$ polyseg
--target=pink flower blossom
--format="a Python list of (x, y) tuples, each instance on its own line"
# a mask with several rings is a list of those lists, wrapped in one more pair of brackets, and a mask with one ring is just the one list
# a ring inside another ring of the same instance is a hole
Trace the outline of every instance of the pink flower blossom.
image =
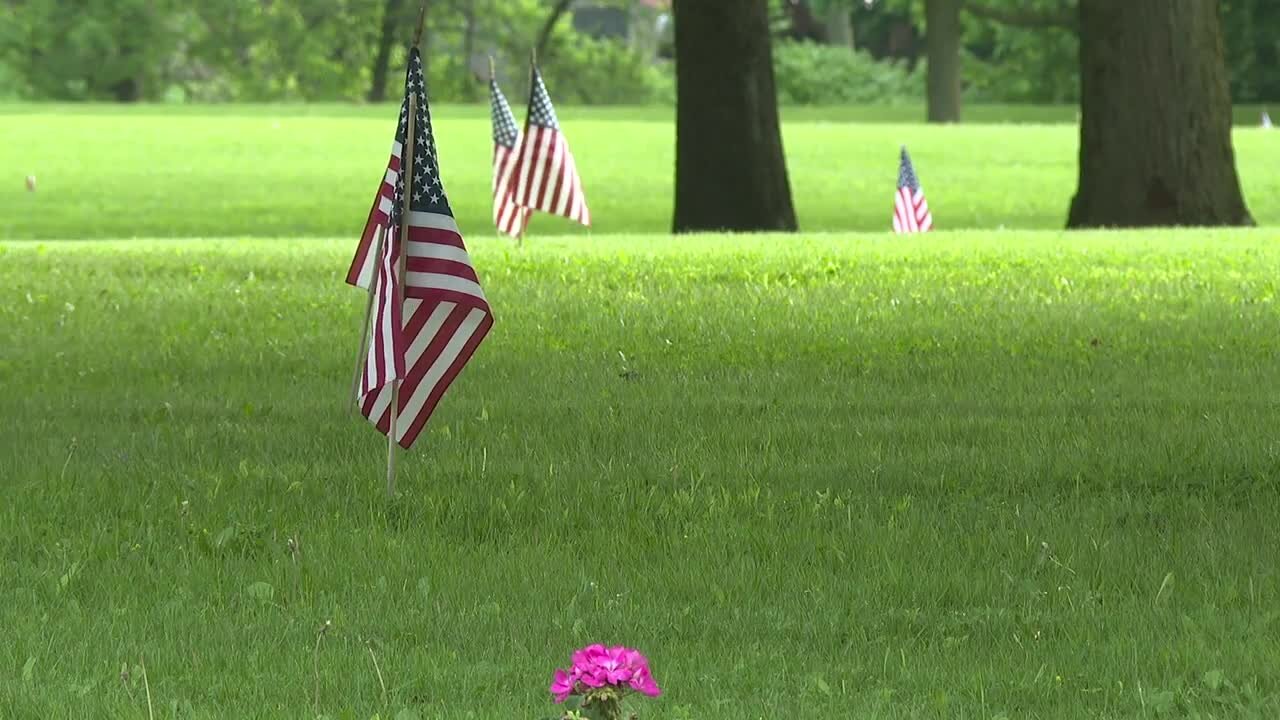
[(572, 663), (569, 671), (557, 669), (550, 689), (557, 702), (561, 702), (570, 695), (577, 693), (581, 690), (580, 685), (586, 688), (596, 689), (608, 686), (619, 687), (627, 686), (636, 691), (651, 697), (657, 697), (662, 693), (653, 678), (646, 657), (638, 651), (624, 646), (606, 647), (600, 644), (592, 644), (574, 652), (572, 656)]
[(556, 703), (562, 703), (573, 693), (575, 684), (571, 675), (563, 670), (557, 669), (554, 674), (553, 680), (549, 690), (553, 694)]
[(638, 670), (629, 681), (630, 686), (637, 691), (650, 697), (658, 697), (661, 693), (660, 689), (652, 677), (649, 669), (646, 665)]

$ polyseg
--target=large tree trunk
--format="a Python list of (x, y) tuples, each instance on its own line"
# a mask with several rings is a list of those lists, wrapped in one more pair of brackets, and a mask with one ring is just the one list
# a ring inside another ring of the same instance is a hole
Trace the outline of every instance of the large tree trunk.
[(826, 36), (828, 44), (851, 48), (855, 47), (852, 19), (852, 11), (850, 6), (843, 2), (830, 2), (825, 13), (825, 22)]
[(1253, 224), (1242, 197), (1231, 140), (1231, 112), (1219, 15), (1220, 0), (1080, 0), (1081, 127), (1078, 188), (1069, 212), (1068, 227), (1200, 225), (1240, 225)]
[(677, 126), (674, 231), (729, 230), (796, 230), (796, 223), (781, 139), (771, 52), (767, 0), (675, 0), (673, 9), (676, 54)]
[(926, 20), (927, 70), (927, 121), (934, 123), (952, 123), (960, 121), (961, 101), (961, 86), (960, 55), (961, 49), (960, 0), (925, 0)]
[(386, 0), (381, 24), (379, 37), (371, 69), (371, 81), (367, 97), (370, 102), (382, 102), (386, 97), (390, 58), (398, 33), (402, 32), (402, 11), (405, 0)]

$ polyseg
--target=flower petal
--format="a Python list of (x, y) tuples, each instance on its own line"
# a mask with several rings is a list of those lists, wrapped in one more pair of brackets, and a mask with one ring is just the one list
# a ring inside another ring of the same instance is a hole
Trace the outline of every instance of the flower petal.
[(555, 698), (555, 703), (561, 703), (573, 692), (574, 686), (574, 679), (567, 673), (564, 670), (556, 669), (549, 689)]

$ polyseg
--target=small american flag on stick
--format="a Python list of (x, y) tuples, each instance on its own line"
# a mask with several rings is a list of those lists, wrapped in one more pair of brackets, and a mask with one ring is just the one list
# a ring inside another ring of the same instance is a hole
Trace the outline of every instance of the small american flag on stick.
[(520, 147), (520, 133), (509, 105), (491, 71), (490, 84), (490, 96), (494, 147), (493, 158), (493, 216), (496, 227), (501, 232), (514, 237), (520, 237), (525, 229), (531, 211), (516, 204), (512, 191), (511, 182)]
[(493, 326), (493, 317), (455, 221), (443, 187), (427, 99), (420, 52), (416, 46), (411, 49), (402, 106), (391, 157), (347, 277), (347, 283), (370, 290), (372, 330), (357, 392), (360, 413), (402, 448), (410, 448), (447, 389)]
[(517, 163), (512, 175), (512, 190), (516, 203), (520, 206), (564, 216), (589, 227), (590, 218), (580, 178), (566, 139), (559, 126), (553, 107), (538, 69), (535, 64), (532, 68), (530, 104)]
[(895, 233), (903, 233), (924, 232), (932, 229), (933, 221), (927, 202), (905, 146), (901, 150), (900, 167), (894, 204), (893, 227)]

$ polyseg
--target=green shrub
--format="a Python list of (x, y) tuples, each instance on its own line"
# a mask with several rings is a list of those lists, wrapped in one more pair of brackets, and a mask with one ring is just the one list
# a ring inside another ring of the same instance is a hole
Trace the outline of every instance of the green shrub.
[(1, 61), (0, 64), (0, 100), (11, 100), (19, 97), (23, 94), (19, 75)]
[(781, 42), (773, 47), (773, 58), (779, 101), (785, 104), (812, 105), (828, 105), (857, 103), (890, 105), (917, 102), (924, 96), (924, 72), (919, 68), (914, 73), (901, 64), (875, 60), (868, 53), (847, 48), (809, 43)]
[(603, 105), (673, 103), (675, 97), (672, 70), (668, 64), (656, 65), (618, 40), (594, 39), (576, 33), (564, 39), (541, 67), (543, 75), (551, 90), (555, 102)]

